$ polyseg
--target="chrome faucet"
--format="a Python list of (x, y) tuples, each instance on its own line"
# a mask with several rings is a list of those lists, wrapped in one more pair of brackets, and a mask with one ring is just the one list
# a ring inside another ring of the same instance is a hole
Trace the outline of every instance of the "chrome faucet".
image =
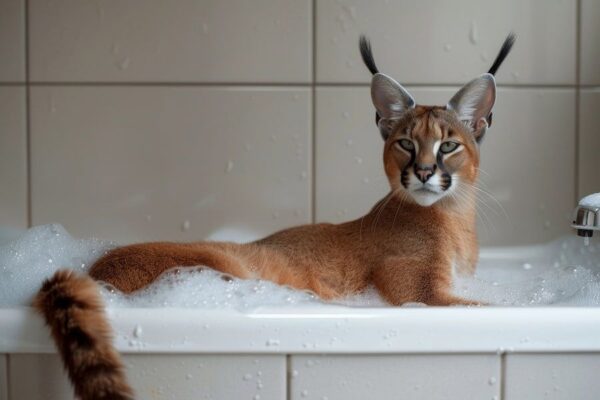
[(600, 231), (600, 193), (597, 193), (586, 196), (579, 201), (579, 205), (575, 209), (572, 227), (577, 230), (577, 235), (583, 237), (592, 237), (594, 231)]

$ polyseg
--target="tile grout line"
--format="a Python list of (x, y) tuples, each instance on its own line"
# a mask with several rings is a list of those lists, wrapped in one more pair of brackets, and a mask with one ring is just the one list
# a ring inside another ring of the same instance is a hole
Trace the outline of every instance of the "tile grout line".
[(6, 353), (4, 358), (5, 360), (5, 367), (6, 376), (5, 374), (6, 384), (6, 392), (7, 400), (11, 398), (11, 394), (10, 390), (11, 386), (10, 362), (10, 357), (13, 355), (9, 353)]
[[(313, 79), (309, 82), (237, 82), (233, 81), (229, 82), (205, 82), (199, 81), (195, 82), (159, 81), (147, 81), (137, 82), (125, 81), (121, 82), (115, 81), (108, 81), (104, 82), (94, 81), (33, 81), (16, 82), (0, 81), (0, 85), (7, 86), (18, 86), (25, 85), (33, 87), (40, 86), (60, 86), (71, 87), (75, 86), (90, 87), (239, 87), (262, 88), (266, 87), (281, 88), (297, 87), (302, 88), (337, 87), (344, 88), (367, 87), (371, 86), (369, 82), (317, 82)], [(594, 84), (507, 84), (498, 83), (497, 88), (518, 89), (576, 89), (580, 87), (588, 89), (600, 89), (600, 85)], [(416, 82), (404, 84), (407, 87), (430, 88), (434, 89), (439, 88), (460, 88), (463, 83), (431, 83)], [(317, 74), (313, 70), (312, 75)], [(313, 57), (316, 58), (316, 51)]]
[(311, 12), (312, 24), (311, 28), (312, 36), (311, 40), (312, 50), (311, 86), (311, 142), (311, 191), (311, 222), (316, 224), (316, 207), (317, 203), (316, 184), (317, 173), (316, 169), (317, 165), (316, 156), (316, 67), (316, 52), (316, 21), (316, 0), (312, 0), (312, 8)]
[(290, 353), (285, 355), (286, 359), (285, 377), (286, 391), (286, 398), (287, 400), (291, 400), (292, 399), (291, 388), (291, 357)]
[(30, 99), (30, 84), (29, 49), (29, 0), (25, 0), (24, 5), (24, 25), (25, 47), (25, 120), (26, 142), (26, 152), (27, 200), (27, 226), (29, 229), (32, 225), (32, 200), (31, 167), (32, 163), (31, 156), (31, 122)]
[(579, 159), (580, 155), (579, 147), (580, 143), (580, 104), (581, 82), (581, 35), (582, 31), (581, 26), (581, 0), (577, 0), (576, 5), (576, 45), (575, 50), (576, 54), (575, 65), (576, 82), (575, 93), (575, 136), (574, 159), (575, 163), (574, 168), (574, 204), (578, 204), (579, 193), (580, 189), (579, 169), (580, 161)]
[(499, 382), (499, 398), (500, 400), (504, 400), (505, 399), (506, 391), (506, 381), (505, 383), (506, 375), (506, 355), (507, 354), (503, 353), (500, 356), (500, 368), (499, 375), (500, 373)]

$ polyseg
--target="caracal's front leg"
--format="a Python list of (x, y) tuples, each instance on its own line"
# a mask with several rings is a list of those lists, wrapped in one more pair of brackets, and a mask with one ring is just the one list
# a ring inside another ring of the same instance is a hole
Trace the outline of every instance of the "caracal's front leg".
[(450, 264), (446, 265), (443, 260), (425, 260), (414, 258), (394, 257), (386, 260), (382, 264), (375, 267), (373, 271), (373, 283), (382, 297), (392, 305), (401, 305), (408, 302), (419, 302), (434, 306), (465, 305), (480, 305), (477, 301), (466, 300), (452, 294), (451, 289), (451, 283), (452, 273)]

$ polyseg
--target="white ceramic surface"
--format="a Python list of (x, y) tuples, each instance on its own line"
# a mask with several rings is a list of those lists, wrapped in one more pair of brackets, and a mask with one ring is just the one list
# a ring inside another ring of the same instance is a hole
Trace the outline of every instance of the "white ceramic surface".
[(1, 0), (0, 6), (0, 82), (21, 82), (25, 81), (25, 5), (26, 0)]
[(600, 382), (597, 378), (597, 373), (600, 369), (600, 353), (589, 354), (563, 353), (561, 354), (510, 354), (506, 356), (505, 375), (506, 382), (504, 396), (504, 400), (527, 400), (534, 399), (567, 400), (575, 399), (582, 400), (590, 400), (597, 399), (600, 391)]
[(579, 197), (594, 193), (600, 192), (600, 132), (599, 128), (600, 124), (600, 88), (594, 89), (583, 89), (580, 93), (579, 134)]
[(292, 377), (290, 384), (291, 400), (314, 399), (342, 400), (353, 399), (409, 399), (413, 400), (456, 399), (489, 399), (499, 396), (500, 390), (498, 383), (500, 376), (500, 358), (497, 354), (453, 355), (364, 355), (360, 356), (340, 355), (331, 356), (305, 355), (292, 357)]
[[(285, 355), (183, 355), (129, 354), (124, 357), (128, 378), (138, 399), (171, 399), (175, 400), (200, 399), (247, 399), (274, 400), (285, 399)], [(11, 379), (10, 384), (10, 400), (60, 400), (73, 399), (72, 391), (56, 355), (44, 354), (19, 354), (10, 356)]]
[(600, 37), (600, 3), (596, 0), (581, 0), (581, 61), (580, 63), (581, 83), (587, 85), (600, 85), (600, 47), (598, 44)]
[(107, 82), (309, 82), (311, 67), (311, 2), (307, 0), (262, 0), (249, 2), (241, 0), (186, 0), (174, 2), (139, 0), (126, 2), (82, 1), (75, 0), (67, 1), (33, 0), (29, 5), (30, 74), (32, 81)]
[(27, 226), (27, 188), (26, 109), (25, 88), (20, 86), (0, 86), (0, 220), (0, 224), (22, 229)]
[(508, 32), (514, 30), (519, 36), (515, 49), (498, 75), (500, 83), (521, 84), (574, 84), (576, 60), (576, 1), (516, 0), (503, 1), (485, 0), (461, 0), (457, 1), (429, 0), (424, 1), (404, 0), (393, 1), (383, 0), (367, 1), (354, 0), (350, 1), (317, 1), (317, 78), (319, 82), (369, 82), (369, 75), (358, 56), (357, 43), (359, 34), (366, 33), (372, 40), (375, 58), (381, 71), (388, 73), (405, 83), (451, 83), (455, 84), (488, 69)]
[(77, 236), (96, 236), (124, 242), (147, 240), (199, 240), (218, 230), (230, 227), (252, 230), (263, 235), (281, 228), (310, 221), (310, 200), (311, 150), (309, 92), (304, 88), (118, 87), (34, 87), (31, 96), (32, 220), (34, 225), (58, 221)]

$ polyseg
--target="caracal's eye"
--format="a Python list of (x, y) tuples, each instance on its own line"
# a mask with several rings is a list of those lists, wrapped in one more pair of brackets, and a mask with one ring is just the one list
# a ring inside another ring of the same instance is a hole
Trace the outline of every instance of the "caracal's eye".
[(414, 150), (415, 149), (415, 145), (414, 144), (411, 140), (407, 139), (401, 139), (397, 141), (397, 144), (405, 150), (409, 151), (409, 152)]
[(454, 151), (458, 148), (459, 144), (460, 143), (449, 141), (445, 141), (447, 142), (443, 142), (440, 147), (440, 151), (445, 154), (450, 153)]

